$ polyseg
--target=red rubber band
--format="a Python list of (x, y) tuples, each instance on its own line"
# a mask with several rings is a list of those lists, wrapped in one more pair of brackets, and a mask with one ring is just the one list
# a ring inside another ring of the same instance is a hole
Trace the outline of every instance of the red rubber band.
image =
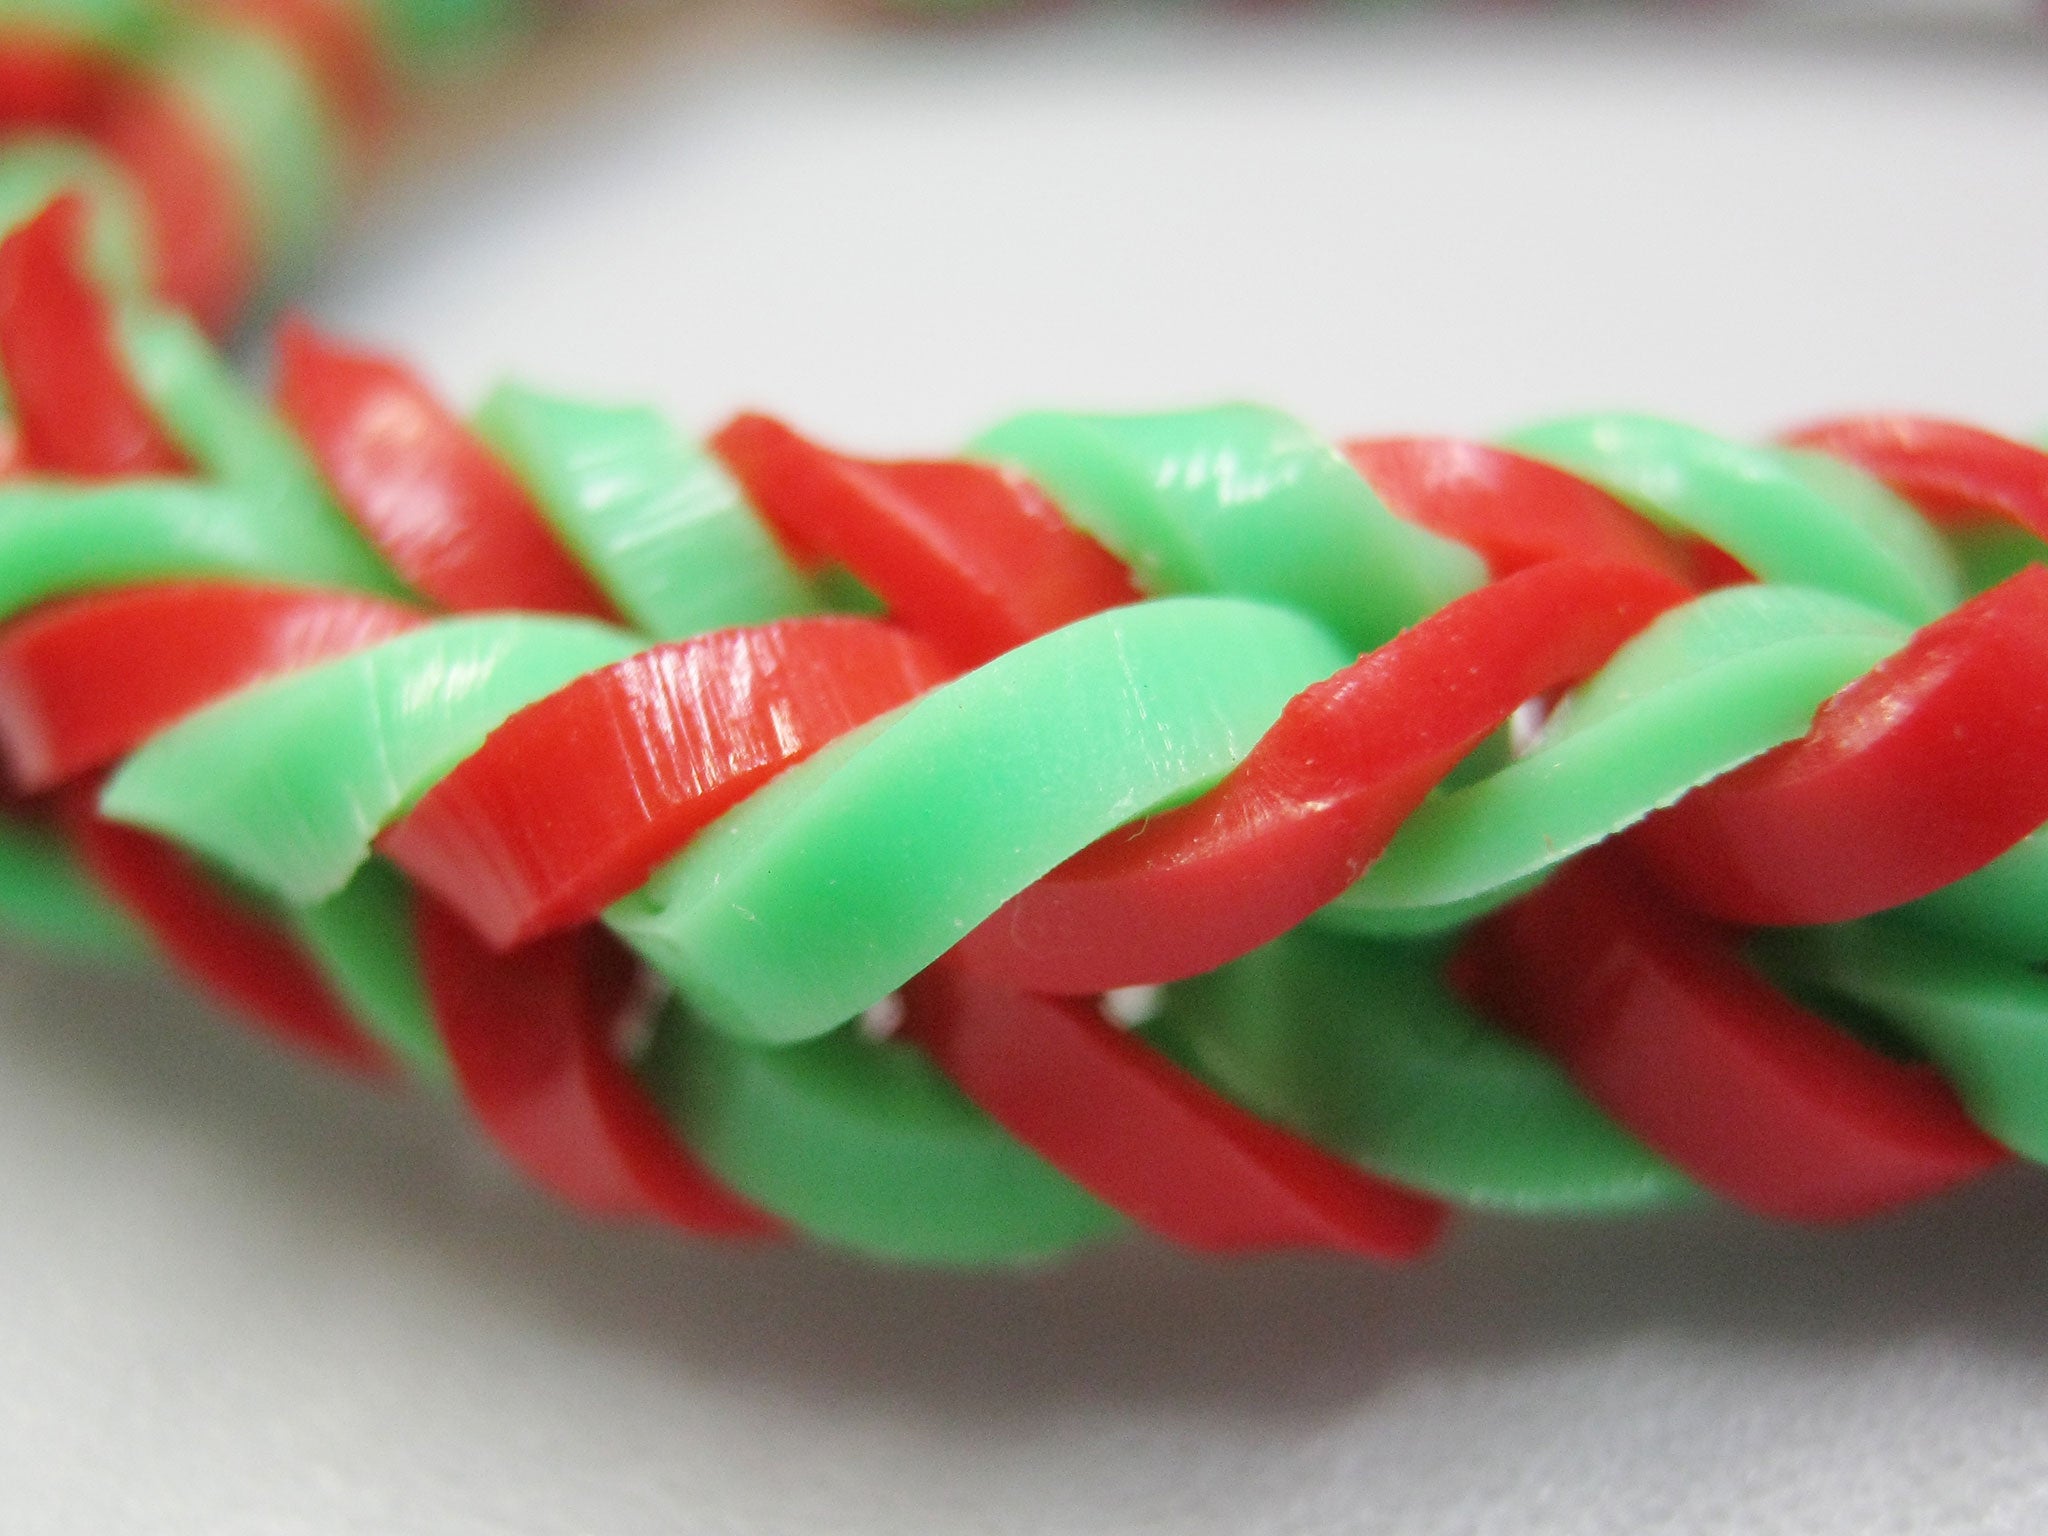
[(979, 664), (1034, 637), (1103, 609), (1141, 600), (1127, 570), (1100, 544), (1068, 523), (1042, 493), (1021, 478), (995, 468), (960, 462), (882, 464), (846, 457), (814, 445), (775, 419), (743, 414), (720, 431), (711, 442), (761, 512), (802, 561), (841, 563), (882, 599), (895, 619), (939, 648), (962, 669)]
[(160, 426), (132, 381), (119, 347), (110, 306), (83, 270), (86, 206), (77, 195), (65, 194), (0, 242), (0, 360), (11, 389), (23, 456), (28, 468), (58, 475), (103, 478), (189, 473), (191, 463)]
[(1729, 935), (1678, 907), (1605, 845), (1580, 857), (1533, 894), (1479, 925), (1453, 965), (1453, 980), (1480, 1004), (1556, 1056), (1593, 1100), (1707, 1187), (1759, 1213), (1814, 1222), (1856, 1220), (1941, 1191), (2008, 1161), (2012, 1155), (1973, 1125), (1949, 1088), (1931, 1069), (1885, 1058), (1827, 1019), (1795, 1005), (1743, 963)]
[(920, 641), (878, 621), (831, 615), (720, 632), (653, 649), (584, 677), (513, 716), (379, 839), (377, 848), (464, 917), (490, 944), (504, 949), (590, 918), (635, 887), (705, 826), (778, 774), (839, 736), (945, 680), (949, 669)]
[(2048, 821), (2048, 703), (2040, 689), (2048, 670), (2048, 569), (2035, 565), (1920, 630), (1907, 647), (1827, 701), (1804, 736), (1702, 787), (1634, 829), (1629, 841), (1678, 896), (1708, 915), (1748, 925), (1798, 925), (1845, 921), (1905, 903), (1972, 873)]
[(615, 1033), (633, 990), (634, 963), (622, 947), (594, 926), (555, 936), (503, 956), (484, 948), (461, 920), (424, 895), (418, 903), (416, 927), (423, 970), (437, 1023), (467, 1102), (505, 1155), (542, 1186), (581, 1209), (615, 1215), (659, 1217), (700, 1235), (758, 1239), (781, 1234), (781, 1225), (724, 1187), (681, 1146), (619, 1058)]
[(84, 782), (56, 797), (61, 821), (91, 875), (148, 934), (167, 961), (203, 993), (280, 1042), (344, 1070), (373, 1078), (391, 1076), (392, 1064), (380, 1045), (365, 1034), (289, 935), (268, 918), (226, 894), (188, 855), (166, 840), (102, 819), (96, 810), (97, 783)]
[(1782, 439), (1789, 444), (1830, 454), (1863, 468), (1937, 522), (1964, 524), (2003, 517), (2041, 537), (2048, 538), (2048, 452), (1978, 428), (1934, 418), (1899, 414), (1839, 418), (1794, 431)]
[(0, 631), (0, 747), (17, 788), (34, 794), (116, 761), (186, 714), (250, 683), (376, 644), (418, 624), (420, 616), (393, 603), (355, 594), (216, 582), (191, 582), (120, 588), (47, 605)]
[(905, 1029), (979, 1107), (1076, 1182), (1155, 1232), (1196, 1250), (1219, 1253), (1317, 1247), (1385, 1259), (1414, 1259), (1435, 1244), (1449, 1215), (1443, 1203), (1372, 1175), (1253, 1115), (1192, 1077), (1142, 1041), (1117, 1029), (1087, 1002), (1034, 996), (969, 976), (942, 963), (905, 987)]
[(443, 407), (414, 373), (389, 358), (341, 347), (302, 321), (287, 320), (278, 337), (278, 408), (311, 452), (345, 510), (411, 587), (451, 611), (514, 609), (557, 612), (616, 620), (616, 609), (562, 546), (520, 482), (459, 419)]

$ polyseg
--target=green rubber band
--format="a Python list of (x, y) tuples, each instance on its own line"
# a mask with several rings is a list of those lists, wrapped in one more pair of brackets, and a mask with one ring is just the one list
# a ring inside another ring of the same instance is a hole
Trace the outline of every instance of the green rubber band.
[(318, 250), (343, 196), (340, 146), (317, 85), (287, 44), (263, 28), (193, 20), (187, 24), (155, 63), (155, 72), (208, 124), (234, 167), (245, 190), (269, 288), (293, 286)]
[(1873, 479), (1840, 461), (1801, 451), (1736, 443), (1689, 426), (1643, 416), (1610, 414), (1559, 419), (1520, 431), (1506, 440), (1511, 447), (1582, 476), (1654, 519), (1699, 535), (1730, 553), (1761, 580), (1811, 587), (1856, 599), (1911, 624), (1927, 623), (1960, 603), (1963, 594), (1954, 561), (1938, 535), (1913, 510)]
[(813, 1236), (882, 1258), (916, 1263), (970, 1265), (1046, 1258), (1121, 1231), (1123, 1219), (1009, 1137), (961, 1094), (921, 1053), (899, 1043), (871, 1041), (848, 1029), (796, 1046), (764, 1047), (732, 1039), (671, 1009), (658, 1025), (643, 1075), (678, 1133), (719, 1177), (739, 1193)]
[(170, 578), (214, 576), (322, 585), (344, 580), (334, 563), (233, 491), (188, 481), (137, 479), (93, 487), (24, 479), (0, 485), (0, 618), (13, 617), (42, 600), (102, 588)]
[(148, 954), (146, 945), (126, 916), (107, 900), (81, 869), (64, 840), (51, 829), (9, 817), (0, 817), (0, 929), (58, 954), (95, 962), (132, 962)]
[(819, 611), (824, 604), (783, 553), (736, 483), (711, 456), (650, 409), (597, 406), (553, 398), (513, 386), (499, 386), (477, 417), (477, 428), (527, 485), (567, 546), (635, 625), (665, 640)]
[(624, 659), (639, 648), (634, 638), (607, 625), (527, 614), (445, 620), (375, 646), (238, 692), (181, 720), (140, 747), (115, 774), (102, 793), (103, 814), (162, 833), (223, 865), (291, 906), (307, 906), (337, 894), (366, 860), (374, 837), (469, 754), (511, 713), (591, 671)]
[(1283, 609), (1228, 599), (1178, 598), (1109, 611), (1033, 640), (831, 746), (751, 796), (606, 916), (707, 1021), (744, 1039), (782, 1043), (821, 1035), (888, 995), (1024, 887), (1115, 827), (1208, 789), (1243, 758), (1295, 693), (1344, 666), (1349, 654), (1312, 621)]
[(401, 68), (410, 73), (431, 75), (478, 61), (498, 50), (517, 32), (531, 24), (537, 7), (529, 0), (368, 0), (378, 31)]
[(1409, 625), (1485, 581), (1484, 565), (1473, 552), (1396, 517), (1334, 448), (1283, 413), (1243, 405), (1159, 415), (1115, 417), (1042, 412), (1017, 417), (977, 439), (970, 452), (1020, 469), (1051, 495), (1066, 516), (1126, 562), (1148, 593), (1224, 594), (1266, 599), (1322, 620), (1357, 654), (1383, 644)]
[(136, 381), (166, 431), (209, 478), (235, 489), (260, 512), (265, 538), (293, 547), (292, 568), (316, 570), (324, 581), (390, 596), (406, 596), (405, 588), (368, 541), (334, 503), (316, 467), (289, 430), (231, 371), (222, 357), (185, 317), (167, 311), (134, 309), (122, 314), (120, 340)]
[(2032, 564), (2048, 563), (2048, 543), (2026, 530), (2003, 522), (1988, 522), (1945, 530), (1945, 535), (1958, 563), (1965, 589), (1973, 595), (1987, 590)]
[(356, 1019), (391, 1052), (414, 1081), (439, 1087), (453, 1083), (453, 1070), (434, 1019), (422, 974), (413, 925), (413, 898), (409, 887), (394, 866), (374, 857), (335, 895), (318, 904), (291, 912), (288, 919), (307, 951)]
[(1961, 880), (1895, 910), (1932, 929), (2027, 964), (2048, 965), (2048, 829), (2038, 829), (1995, 860)]
[(1873, 1013), (1935, 1066), (1959, 1095), (1973, 1120), (2024, 1157), (2048, 1163), (2048, 978), (2022, 964), (1930, 935), (1894, 918), (1810, 929), (1773, 931), (1753, 941), (1761, 960), (1800, 981)]
[(1821, 592), (1789, 587), (1741, 586), (1720, 590), (1664, 615), (1619, 652), (1595, 678), (1565, 701), (1536, 750), (1481, 782), (1431, 797), (1410, 817), (1366, 875), (1326, 911), (1336, 922), (1367, 909), (1432, 907), (1472, 900), (1541, 872), (1678, 799), (1683, 793), (1806, 731), (1819, 704), (1905, 643), (1910, 632), (1864, 606)]
[(1217, 972), (1168, 988), (1161, 1014), (1142, 1030), (1146, 1038), (1236, 1102), (1386, 1176), (1473, 1208), (1525, 1214), (1608, 1213), (1654, 1208), (1699, 1198), (1692, 1182), (1606, 1117), (1550, 1058), (1477, 1018), (1451, 995), (1440, 980), (1441, 946), (1391, 945), (1299, 930)]
[(89, 270), (98, 283), (116, 296), (131, 298), (153, 291), (153, 250), (148, 221), (131, 180), (108, 161), (105, 155), (87, 141), (55, 135), (22, 135), (8, 138), (0, 162), (0, 236), (22, 225), (64, 192), (81, 194), (88, 210), (86, 255)]

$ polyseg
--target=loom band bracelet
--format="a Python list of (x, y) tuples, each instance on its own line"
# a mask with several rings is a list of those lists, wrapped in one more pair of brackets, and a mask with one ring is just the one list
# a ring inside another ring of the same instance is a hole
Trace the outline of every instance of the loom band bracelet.
[(1926, 1066), (1892, 1060), (1779, 992), (1742, 960), (1735, 937), (1674, 904), (1610, 846), (1584, 854), (1529, 896), (1478, 926), (1457, 955), (1452, 974), (1466, 995), (1558, 1059), (1593, 1101), (1710, 1190), (1759, 1214), (1812, 1222), (1852, 1221), (1943, 1191), (2009, 1160), (2011, 1153), (1974, 1126), (1949, 1088)]
[(1470, 1209), (1526, 1215), (1607, 1214), (1659, 1208), (1699, 1199), (1699, 1187), (1600, 1111), (1550, 1058), (1474, 1013), (1442, 982), (1443, 943), (1394, 943), (1302, 928), (1220, 969), (1167, 988), (1158, 1015), (1141, 1026), (1140, 1037), (1237, 1103), (1387, 1177)]
[(476, 431), (520, 479), (571, 554), (637, 630), (666, 641), (819, 612), (827, 605), (818, 587), (796, 569), (725, 468), (651, 409), (574, 402), (504, 385), (491, 394), (476, 419)]
[(1899, 914), (1948, 937), (2029, 965), (2048, 965), (2048, 834), (2039, 828), (1982, 869), (1899, 909)]
[(64, 193), (0, 241), (0, 369), (8, 380), (15, 425), (25, 466), (52, 475), (97, 478), (184, 474), (191, 462), (160, 427), (148, 403), (132, 383), (105, 295), (83, 269), (88, 207), (76, 194)]
[(841, 736), (951, 677), (952, 669), (923, 642), (891, 625), (852, 616), (822, 616), (712, 634), (659, 646), (576, 680), (511, 716), (379, 839), (378, 847), (500, 951), (597, 917), (606, 906), (634, 890), (701, 830), (785, 769)]
[(865, 1038), (857, 1027), (841, 1028), (798, 1043), (764, 1046), (695, 1020), (678, 1001), (661, 1014), (639, 1073), (673, 1130), (724, 1184), (808, 1237), (876, 1258), (916, 1264), (972, 1266), (1045, 1260), (1124, 1231), (1123, 1218), (1009, 1135), (966, 1097), (924, 1052), (902, 1040)]
[(1318, 1248), (1389, 1261), (1416, 1259), (1437, 1244), (1449, 1214), (1444, 1204), (1346, 1163), (1305, 1139), (1248, 1111), (1107, 1019), (1093, 1000), (1037, 996), (941, 962), (904, 988), (904, 1035), (929, 1053), (955, 1085), (1019, 1141), (1140, 1226), (1198, 1252), (1222, 1253)]
[(895, 620), (942, 649), (958, 667), (973, 667), (1037, 636), (1101, 610), (1140, 601), (1141, 595), (1120, 561), (1072, 524), (1028, 481), (990, 466), (961, 462), (881, 463), (850, 458), (813, 445), (777, 420), (743, 414), (715, 435), (710, 444), (787, 547), (814, 568), (830, 562), (850, 572), (880, 599)]
[(191, 715), (146, 742), (113, 776), (101, 797), (105, 815), (165, 834), (290, 906), (306, 906), (336, 894), (370, 856), (372, 840), (518, 709), (597, 669), (625, 659), (639, 647), (633, 635), (588, 620), (505, 614), (440, 620), (355, 653), (256, 684)]
[(289, 319), (278, 331), (276, 396), (279, 413), (304, 445), (341, 507), (408, 586), (442, 608), (455, 612), (497, 609), (565, 613), (616, 621), (618, 612), (562, 546), (518, 479), (409, 370), (388, 358), (340, 347), (297, 319)]
[(782, 1235), (782, 1225), (722, 1185), (672, 1131), (625, 1058), (619, 1025), (632, 1014), (638, 968), (626, 949), (596, 925), (565, 931), (502, 955), (483, 945), (460, 918), (424, 896), (415, 913), (418, 951), (438, 1035), (444, 1042), (466, 1105), (501, 1152), (533, 1182), (580, 1210), (597, 1215), (660, 1220), (700, 1236), (761, 1239)]
[(40, 793), (112, 764), (185, 715), (249, 684), (372, 645), (420, 624), (425, 616), (380, 599), (345, 593), (250, 583), (184, 581), (122, 587), (48, 604), (0, 630), (0, 746), (12, 781), (27, 793)]
[(2036, 565), (1919, 630), (1905, 647), (1822, 705), (1808, 733), (1695, 791), (1630, 831), (1629, 842), (1662, 881), (1692, 908), (1714, 918), (1754, 927), (1843, 922), (1904, 904), (1978, 870), (2048, 821), (2048, 705), (2040, 697), (2040, 680), (2048, 674), (2048, 569)]
[(1909, 641), (1911, 632), (1879, 612), (1829, 593), (1786, 586), (1738, 586), (1716, 590), (1664, 614), (1623, 646), (1589, 682), (1567, 695), (1527, 754), (1488, 777), (1433, 795), (1413, 811), (1363, 878), (1315, 916), (1317, 922), (1365, 933), (1424, 933), (1457, 927), (1529, 889), (1570, 856), (1627, 828), (1689, 791), (1806, 732), (1819, 705)]
[(2032, 1162), (2048, 1161), (2048, 982), (2037, 969), (1944, 938), (1894, 916), (1832, 926), (1757, 934), (1749, 952), (1772, 977), (1823, 1012), (1841, 1012), (1850, 1028), (1873, 1019), (1887, 1041), (1900, 1043), (1938, 1070), (1959, 1096), (1974, 1122)]
[(1034, 991), (1074, 995), (1175, 980), (1207, 971), (1281, 935), (1348, 890), (1427, 795), (1526, 702), (1589, 676), (1654, 618), (1689, 597), (1689, 588), (1652, 567), (1554, 559), (1460, 597), (1358, 662), (1290, 699), (1275, 725), (1221, 784), (1199, 799), (1109, 835), (1016, 896), (964, 938), (955, 954), (960, 966)]
[(1543, 462), (1487, 444), (1452, 438), (1357, 439), (1339, 444), (1342, 453), (1394, 513), (1478, 552), (1496, 581), (1551, 559), (1581, 559), (1643, 566), (1691, 586), (1704, 586), (1689, 551), (1645, 518), (1594, 485)]
[(1207, 410), (1125, 417), (1038, 413), (1017, 417), (978, 438), (969, 456), (1017, 469), (1045, 492), (1063, 515), (1121, 559), (1147, 594), (1226, 594), (1274, 602), (1323, 622), (1356, 656), (1484, 581), (1482, 561), (1464, 546), (1396, 517), (1336, 449), (1285, 415), (1262, 407), (1235, 404)]
[(95, 785), (87, 780), (56, 797), (70, 843), (85, 868), (145, 936), (158, 956), (202, 993), (278, 1042), (351, 1073), (382, 1078), (391, 1068), (386, 1052), (363, 1031), (288, 931), (260, 903), (235, 890), (171, 842), (105, 820), (93, 805)]
[(608, 909), (607, 921), (667, 977), (709, 1025), (751, 1042), (790, 1043), (822, 1035), (889, 995), (1022, 889), (1110, 830), (1209, 790), (1252, 748), (1296, 693), (1338, 670), (1351, 659), (1323, 627), (1299, 613), (1236, 599), (1175, 598), (1107, 611), (1031, 641), (845, 737), (780, 776), (709, 828), (639, 890)]
[(1611, 414), (1566, 418), (1522, 430), (1507, 438), (1507, 446), (1582, 476), (1653, 519), (1691, 532), (1724, 550), (1761, 581), (1812, 587), (1856, 600), (1909, 624), (1927, 623), (1962, 600), (1953, 558), (1936, 532), (1880, 483), (1840, 460), (1790, 449), (1736, 443), (1692, 427), (1643, 416)]

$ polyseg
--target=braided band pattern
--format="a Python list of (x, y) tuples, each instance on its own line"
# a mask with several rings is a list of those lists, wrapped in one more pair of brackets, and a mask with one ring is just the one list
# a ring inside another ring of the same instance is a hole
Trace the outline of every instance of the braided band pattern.
[(0, 245), (0, 361), (22, 425), (20, 466), (0, 496), (0, 747), (42, 853), (0, 864), (0, 908), (142, 941), (238, 1011), (341, 1064), (450, 1085), (519, 1167), (579, 1207), (733, 1237), (799, 1232), (901, 1260), (970, 1263), (1049, 1255), (1132, 1222), (1208, 1251), (1313, 1245), (1395, 1259), (1426, 1250), (1453, 1204), (1534, 1212), (1631, 1210), (1711, 1194), (1778, 1217), (1835, 1221), (1882, 1211), (2048, 1147), (2048, 931), (2048, 717), (2035, 682), (2048, 660), (2048, 456), (1970, 427), (1905, 419), (1836, 421), (1759, 448), (1646, 417), (1576, 417), (1493, 444), (1407, 439), (1332, 445), (1263, 407), (1140, 418), (1018, 417), (946, 463), (858, 461), (749, 415), (696, 446), (652, 414), (502, 389), (466, 424), (398, 364), (290, 329), (274, 409), (251, 399), (192, 329), (87, 278), (80, 206), (60, 201)]

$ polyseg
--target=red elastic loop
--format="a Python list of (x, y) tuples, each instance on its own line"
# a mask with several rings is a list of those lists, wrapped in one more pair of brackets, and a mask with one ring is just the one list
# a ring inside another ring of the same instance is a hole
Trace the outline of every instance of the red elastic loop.
[(984, 1111), (1079, 1184), (1155, 1232), (1200, 1251), (1224, 1252), (1317, 1247), (1387, 1259), (1412, 1259), (1434, 1246), (1448, 1217), (1444, 1204), (1347, 1164), (1301, 1138), (1254, 1116), (1195, 1079), (1139, 1039), (1115, 1028), (1088, 1002), (1034, 996), (973, 977), (941, 964), (905, 987), (905, 1030)]
[(594, 926), (554, 936), (504, 956), (487, 950), (455, 915), (426, 896), (418, 904), (416, 925), (422, 964), (438, 1027), (468, 1105), (507, 1157), (543, 1187), (580, 1209), (613, 1215), (657, 1217), (702, 1235), (761, 1238), (780, 1234), (780, 1225), (726, 1188), (679, 1143), (620, 1059), (617, 1034), (633, 990), (633, 963), (622, 947)]
[(513, 716), (379, 840), (379, 848), (500, 948), (588, 919), (631, 890), (701, 829), (785, 769), (851, 729), (915, 697), (949, 675), (944, 663), (915, 638), (877, 621), (830, 615), (710, 634), (656, 648), (580, 679)]
[(1973, 426), (1921, 416), (1893, 414), (1841, 418), (1809, 426), (1785, 435), (1787, 444), (1827, 453), (1863, 468), (1936, 522), (1963, 524), (2004, 518), (2042, 538), (2048, 538), (2048, 452)]
[(37, 129), (90, 130), (102, 113), (119, 77), (111, 65), (97, 53), (61, 39), (24, 28), (18, 18), (10, 18), (0, 26), (0, 134)]
[(1022, 893), (968, 935), (953, 953), (961, 965), (1032, 991), (1076, 995), (1199, 974), (1276, 937), (1334, 898), (1358, 877), (1436, 782), (1523, 703), (1587, 675), (1659, 613), (1690, 595), (1686, 586), (1646, 566), (1559, 561), (1533, 567), (1453, 602), (1352, 666), (1299, 695), (1229, 778), (1209, 795), (1103, 839)]
[(1496, 579), (1553, 559), (1577, 558), (1643, 566), (1695, 585), (1700, 572), (1685, 548), (1603, 490), (1550, 465), (1482, 443), (1446, 438), (1390, 438), (1351, 441), (1342, 445), (1346, 457), (1396, 514), (1477, 550)]
[(2008, 1161), (2011, 1154), (1972, 1124), (1951, 1091), (1929, 1067), (1890, 1060), (1776, 991), (1742, 961), (1729, 934), (1678, 907), (1607, 845), (1577, 859), (1534, 894), (1479, 925), (1452, 967), (1454, 979), (1476, 1002), (1556, 1056), (1593, 1100), (1710, 1189), (1759, 1213), (1821, 1223), (1861, 1218), (1942, 1191)]
[(879, 596), (897, 620), (938, 647), (957, 665), (967, 668), (1091, 613), (1140, 600), (1127, 570), (1096, 541), (1072, 526), (1034, 486), (1005, 470), (962, 462), (882, 464), (854, 459), (818, 447), (779, 422), (760, 415), (742, 415), (713, 437), (712, 446), (744, 486), (756, 506), (801, 560), (842, 564)]
[(1798, 925), (1845, 921), (1912, 901), (1973, 872), (2048, 821), (2048, 702), (2040, 686), (2048, 674), (2048, 569), (2035, 565), (1920, 630), (1908, 646), (1827, 702), (1806, 735), (1701, 788), (1634, 829), (1629, 839), (1664, 881), (1694, 907), (1725, 920), (1753, 925)]
[(287, 320), (278, 337), (278, 409), (308, 447), (345, 510), (412, 588), (452, 611), (501, 610), (550, 611), (615, 620), (617, 611), (558, 540), (526, 490), (506, 466), (403, 365), (376, 354), (345, 349), (300, 320)]
[(83, 270), (86, 206), (77, 195), (68, 193), (0, 241), (0, 362), (10, 387), (25, 468), (54, 475), (107, 478), (189, 473), (190, 461), (163, 430), (134, 383), (119, 344), (109, 303)]
[(102, 819), (96, 811), (97, 783), (84, 781), (56, 797), (62, 820), (86, 868), (115, 901), (146, 931), (164, 957), (200, 991), (278, 1041), (342, 1069), (375, 1078), (391, 1075), (392, 1064), (380, 1045), (365, 1035), (289, 934), (268, 917), (231, 896), (183, 851), (163, 839)]
[(217, 582), (183, 582), (121, 588), (49, 604), (0, 631), (0, 747), (17, 788), (34, 794), (119, 759), (183, 716), (251, 683), (378, 643), (418, 624), (421, 616), (390, 602), (356, 594)]

